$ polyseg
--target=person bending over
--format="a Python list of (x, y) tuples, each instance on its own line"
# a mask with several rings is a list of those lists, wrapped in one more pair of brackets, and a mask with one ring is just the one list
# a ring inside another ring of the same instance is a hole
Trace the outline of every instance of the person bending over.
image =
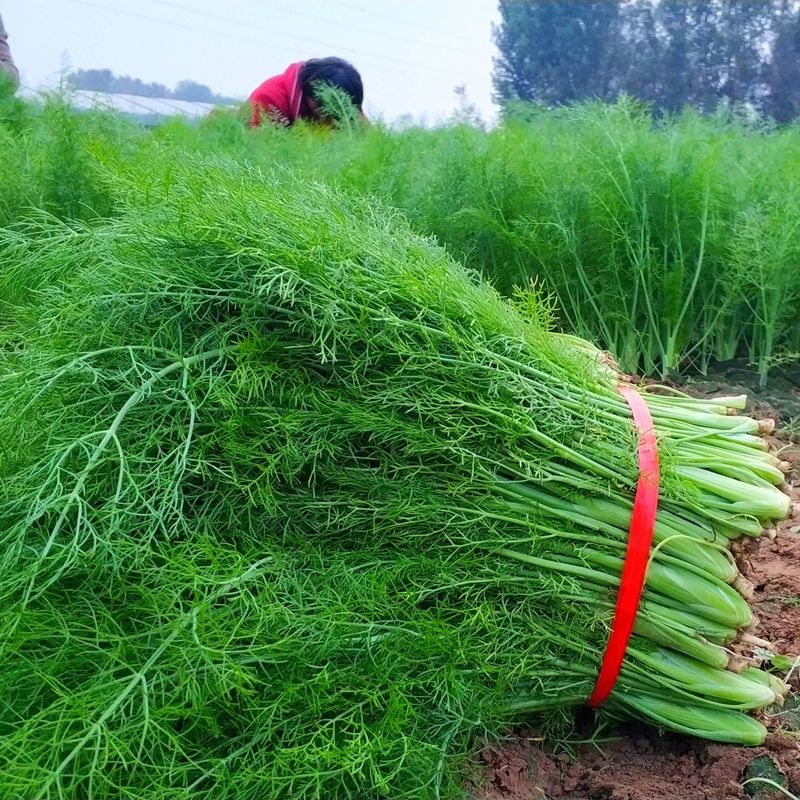
[(251, 126), (258, 126), (265, 120), (277, 125), (290, 126), (300, 119), (330, 125), (333, 121), (324, 108), (324, 98), (319, 96), (321, 87), (327, 86), (339, 90), (349, 97), (362, 120), (365, 119), (362, 109), (363, 99), (363, 86), (360, 74), (350, 63), (340, 58), (330, 57), (293, 63), (281, 74), (267, 79), (251, 93), (249, 100), (252, 107)]

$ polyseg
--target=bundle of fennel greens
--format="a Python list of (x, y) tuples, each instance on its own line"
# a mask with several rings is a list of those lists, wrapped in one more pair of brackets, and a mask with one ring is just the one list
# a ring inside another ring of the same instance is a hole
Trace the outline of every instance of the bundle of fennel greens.
[[(176, 166), (146, 191), (128, 175), (127, 208), (118, 218), (84, 226), (41, 220), (2, 236), (2, 283), (36, 288), (2, 309), (0, 380), (0, 543), (0, 795), (34, 799), (456, 797), (463, 793), (463, 760), (476, 744), (525, 719), (555, 727), (592, 693), (609, 633), (638, 476), (636, 430), (613, 373), (587, 344), (548, 331), (546, 302), (508, 302), (386, 209), (319, 185), (203, 163)], [(757, 536), (789, 512), (782, 462), (765, 445), (763, 424), (738, 414), (743, 398), (697, 399), (647, 390), (661, 461), (661, 496), (645, 590), (621, 674), (602, 713), (723, 741), (757, 744), (766, 731), (749, 713), (781, 701), (785, 685), (759, 662), (765, 651), (748, 646), (752, 616), (730, 546), (738, 536)]]

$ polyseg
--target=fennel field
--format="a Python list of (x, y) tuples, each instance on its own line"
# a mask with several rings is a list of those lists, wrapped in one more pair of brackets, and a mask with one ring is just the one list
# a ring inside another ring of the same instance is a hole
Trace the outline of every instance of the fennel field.
[(612, 352), (626, 372), (666, 377), (681, 371), (704, 374), (712, 364), (740, 358), (757, 370), (762, 385), (774, 365), (796, 362), (800, 347), (800, 127), (775, 128), (727, 114), (711, 118), (690, 113), (656, 122), (645, 109), (630, 101), (611, 106), (590, 104), (556, 111), (535, 111), (488, 132), (458, 119), (438, 129), (390, 131), (381, 127), (329, 136), (310, 130), (246, 130), (237, 114), (220, 112), (194, 126), (176, 119), (149, 133), (102, 112), (73, 117), (56, 97), (40, 113), (7, 99), (1, 110), (0, 224), (9, 224), (41, 210), (64, 219), (90, 220), (114, 214), (119, 200), (103, 179), (103, 165), (114, 163), (154, 175), (169, 169), (170, 162), (196, 157), (225, 158), (278, 173), (293, 172), (373, 197), (403, 212), (417, 232), (434, 237), (468, 267), (477, 270), (506, 296), (532, 285), (549, 297), (553, 326), (585, 338)]
[[(219, 112), (195, 125), (178, 119), (148, 130), (101, 110), (76, 115), (56, 96), (37, 106), (6, 96), (0, 99), (0, 609), (0, 795), (28, 800), (303, 800), (622, 799), (742, 797), (759, 757), (785, 792), (800, 792), (796, 656), (800, 655), (800, 526), (797, 490), (800, 321), (800, 127), (775, 128), (729, 115), (654, 120), (633, 102), (527, 112), (490, 131), (460, 119), (436, 129), (248, 130), (236, 113)], [(638, 620), (615, 691), (590, 723), (578, 712), (591, 692), (609, 630), (639, 470), (629, 409), (616, 390), (619, 372), (666, 385), (640, 387), (660, 438), (662, 470), (656, 537)]]

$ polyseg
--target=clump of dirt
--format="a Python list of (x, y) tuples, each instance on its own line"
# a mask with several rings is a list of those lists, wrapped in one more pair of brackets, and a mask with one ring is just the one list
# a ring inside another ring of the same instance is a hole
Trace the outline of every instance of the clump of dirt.
[(751, 604), (758, 621), (755, 632), (758, 636), (771, 642), (779, 652), (793, 656), (800, 655), (800, 532), (792, 532), (792, 528), (800, 526), (800, 520), (794, 519), (792, 523), (779, 526), (776, 539), (761, 538), (749, 545), (739, 560), (742, 573), (755, 585), (755, 596)]
[[(762, 748), (748, 748), (719, 744), (672, 734), (661, 734), (638, 723), (621, 727), (613, 740), (597, 746), (582, 745), (575, 756), (548, 751), (532, 731), (521, 731), (508, 741), (486, 748), (481, 755), (487, 777), (484, 785), (473, 793), (474, 800), (751, 800), (769, 800), (785, 796), (760, 783), (742, 784), (766, 764), (768, 773), (788, 791), (800, 796), (800, 702), (795, 694), (783, 708), (764, 713), (764, 723), (773, 731)], [(753, 634), (772, 643), (776, 651), (793, 657), (800, 656), (800, 518), (796, 516), (781, 523), (771, 536), (743, 542), (738, 557), (741, 571), (754, 587), (753, 609), (757, 622)], [(768, 390), (753, 390), (754, 378), (739, 367), (709, 378), (680, 386), (693, 394), (748, 394), (751, 399), (748, 412), (759, 418), (770, 417), (776, 421), (780, 433), (771, 443), (795, 469), (787, 476), (787, 488), (795, 501), (800, 501), (800, 450), (794, 417), (800, 419), (800, 383), (782, 377), (771, 381)], [(794, 689), (800, 691), (800, 681), (795, 670)]]
[[(491, 780), (475, 796), (476, 800), (740, 800), (748, 797), (742, 784), (749, 766), (755, 759), (765, 757), (776, 767), (776, 774), (790, 791), (800, 791), (800, 754), (795, 740), (781, 736), (771, 736), (763, 748), (747, 748), (700, 742), (691, 738), (674, 735), (660, 735), (643, 727), (627, 726), (618, 741), (603, 745), (602, 751), (585, 746), (574, 761), (566, 754), (548, 754), (535, 744), (521, 739), (488, 749), (482, 754)], [(760, 793), (756, 796), (766, 800), (771, 794)]]

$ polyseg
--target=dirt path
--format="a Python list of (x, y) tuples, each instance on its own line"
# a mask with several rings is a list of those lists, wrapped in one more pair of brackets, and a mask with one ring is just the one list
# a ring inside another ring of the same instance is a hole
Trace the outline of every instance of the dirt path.
[[(575, 756), (547, 753), (536, 740), (535, 732), (522, 731), (506, 743), (488, 748), (482, 755), (488, 783), (474, 795), (477, 800), (747, 800), (749, 791), (761, 800), (787, 796), (764, 788), (764, 784), (741, 785), (747, 778), (759, 775), (773, 778), (794, 794), (800, 796), (800, 699), (795, 695), (777, 712), (763, 718), (772, 733), (763, 748), (747, 748), (716, 744), (677, 735), (661, 735), (646, 726), (631, 725), (614, 732), (615, 740), (601, 744), (602, 751), (595, 746), (582, 746)], [(758, 620), (757, 636), (767, 639), (788, 656), (800, 656), (800, 518), (782, 522), (775, 537), (747, 542), (739, 558), (741, 570), (755, 586), (754, 612)], [(779, 375), (765, 391), (754, 390), (746, 372), (738, 369), (684, 387), (697, 394), (748, 394), (752, 399), (751, 414), (776, 418), (779, 432), (773, 444), (782, 450), (782, 457), (797, 465), (790, 479), (795, 500), (800, 497), (800, 420), (800, 382)], [(796, 676), (792, 682), (795, 691), (800, 693), (800, 681)]]

